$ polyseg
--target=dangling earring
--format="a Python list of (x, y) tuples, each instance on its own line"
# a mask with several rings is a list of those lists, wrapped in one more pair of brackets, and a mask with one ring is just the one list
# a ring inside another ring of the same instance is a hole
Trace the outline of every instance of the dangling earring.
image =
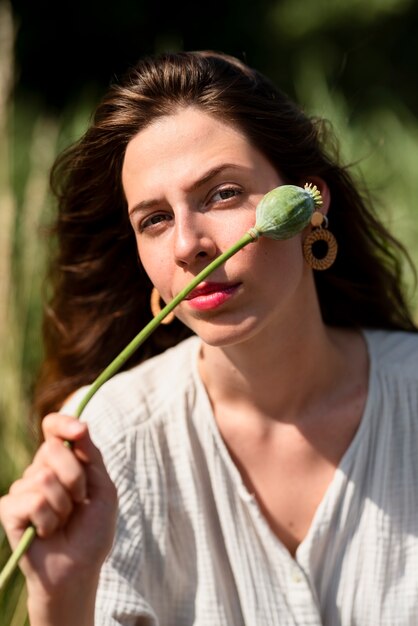
[[(150, 307), (154, 317), (161, 313), (160, 299), (160, 295), (157, 289), (154, 286), (151, 293), (150, 302)], [(174, 320), (175, 316), (172, 310), (160, 323), (165, 325), (169, 324)]]
[(313, 229), (309, 235), (303, 240), (303, 254), (306, 261), (311, 268), (317, 270), (325, 270), (331, 267), (335, 260), (337, 254), (338, 246), (336, 239), (332, 233), (328, 230), (328, 218), (319, 211), (315, 211), (312, 216), (311, 223)]

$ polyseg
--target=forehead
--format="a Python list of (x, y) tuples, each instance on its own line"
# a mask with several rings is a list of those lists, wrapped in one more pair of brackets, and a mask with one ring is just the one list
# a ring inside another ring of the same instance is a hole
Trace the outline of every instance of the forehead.
[(254, 158), (255, 150), (243, 132), (231, 124), (193, 107), (177, 110), (174, 114), (159, 118), (132, 138), (126, 149), (122, 172), (122, 179), (124, 186), (139, 178), (148, 185), (154, 176), (160, 180), (164, 174), (171, 174), (176, 171), (181, 172), (187, 177), (198, 175), (198, 168), (208, 169), (216, 166), (218, 162), (236, 162), (245, 165)]
[(158, 149), (160, 145), (166, 148), (168, 143), (175, 139), (172, 147), (174, 151), (179, 150), (188, 140), (197, 141), (197, 145), (200, 147), (214, 136), (223, 135), (245, 142), (247, 138), (243, 131), (231, 123), (207, 113), (196, 107), (191, 106), (178, 109), (172, 114), (163, 116), (158, 118), (135, 135), (127, 145), (126, 155), (138, 148), (144, 150)]

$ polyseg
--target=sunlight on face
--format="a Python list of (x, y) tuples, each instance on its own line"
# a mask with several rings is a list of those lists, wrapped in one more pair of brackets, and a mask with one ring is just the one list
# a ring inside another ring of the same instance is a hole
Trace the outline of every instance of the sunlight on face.
[(173, 115), (160, 118), (140, 133), (128, 144), (123, 167), (122, 178), (132, 224), (137, 235), (139, 251), (146, 270), (148, 266), (147, 247), (155, 247), (154, 239), (162, 240), (186, 257), (182, 261), (189, 263), (195, 260), (188, 257), (187, 237), (194, 235), (191, 228), (187, 233), (185, 227), (195, 222), (200, 224), (216, 222), (217, 228), (221, 227), (224, 235), (229, 232), (231, 244), (254, 222), (254, 208), (265, 193), (282, 182), (276, 171), (265, 157), (251, 145), (243, 134), (234, 128), (194, 108), (186, 108)]
[[(165, 301), (170, 300), (213, 259), (232, 245), (255, 223), (255, 208), (265, 193), (283, 183), (277, 171), (263, 154), (253, 146), (241, 131), (195, 108), (187, 107), (169, 116), (160, 118), (136, 135), (128, 144), (123, 165), (122, 178), (131, 222), (135, 232), (140, 259), (147, 273)], [(255, 246), (251, 245), (230, 259), (208, 279), (210, 284), (200, 296), (182, 303), (177, 310), (177, 316), (197, 332), (202, 319), (233, 322), (236, 327), (239, 316), (248, 323), (255, 318), (255, 310), (261, 310), (262, 295), (268, 294), (272, 302), (277, 300), (277, 295), (288, 290), (293, 273), (300, 267), (300, 239), (295, 246), (294, 240), (280, 243), (263, 241)], [(272, 270), (272, 263), (285, 269), (280, 278)]]

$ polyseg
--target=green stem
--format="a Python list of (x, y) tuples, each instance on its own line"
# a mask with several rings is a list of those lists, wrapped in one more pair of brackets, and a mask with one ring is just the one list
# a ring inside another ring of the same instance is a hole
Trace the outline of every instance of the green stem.
[[(137, 349), (156, 329), (164, 318), (196, 287), (210, 274), (227, 260), (248, 244), (257, 240), (259, 233), (255, 227), (246, 233), (232, 246), (213, 261), (203, 270), (162, 309), (160, 313), (149, 322), (92, 383), (76, 410), (75, 417), (80, 417), (87, 404), (100, 387), (115, 374)], [(36, 535), (36, 529), (30, 525), (25, 531), (8, 561), (0, 574), (0, 591), (17, 566), (20, 559), (29, 547)], [(70, 442), (63, 442), (70, 446)]]
[(17, 546), (8, 560), (0, 573), (0, 590), (1, 590), (17, 567), (20, 559), (29, 547), (36, 535), (36, 530), (31, 524), (24, 532)]
[(151, 320), (94, 381), (79, 405), (77, 410), (75, 416), (79, 417), (89, 401), (99, 388), (105, 382), (114, 375), (144, 341), (152, 334), (166, 316), (199, 284), (211, 273), (223, 263), (241, 249), (248, 244), (255, 241), (254, 236), (248, 231), (244, 236), (225, 252), (218, 257), (203, 270), (181, 291), (162, 309), (160, 313)]

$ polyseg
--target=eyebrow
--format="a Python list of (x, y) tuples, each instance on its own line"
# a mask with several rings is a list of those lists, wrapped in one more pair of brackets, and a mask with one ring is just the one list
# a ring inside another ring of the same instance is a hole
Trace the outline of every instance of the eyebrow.
[[(230, 169), (236, 169), (241, 170), (246, 169), (241, 166), (231, 163), (225, 163), (211, 169), (207, 172), (190, 186), (187, 190), (189, 192), (195, 191), (202, 186), (207, 183), (225, 170)], [(141, 210), (147, 209), (159, 204), (160, 201), (156, 199), (147, 200), (141, 201), (133, 206), (129, 213), (130, 218), (137, 212)]]

